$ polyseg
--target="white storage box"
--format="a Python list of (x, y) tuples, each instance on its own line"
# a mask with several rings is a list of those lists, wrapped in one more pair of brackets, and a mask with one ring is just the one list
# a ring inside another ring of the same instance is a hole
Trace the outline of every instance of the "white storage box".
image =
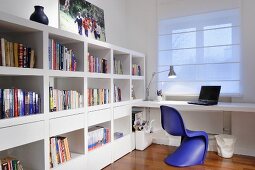
[(145, 131), (137, 131), (135, 132), (136, 148), (138, 150), (143, 150), (149, 146), (150, 144), (151, 146), (152, 140), (152, 134), (150, 133), (145, 133)]

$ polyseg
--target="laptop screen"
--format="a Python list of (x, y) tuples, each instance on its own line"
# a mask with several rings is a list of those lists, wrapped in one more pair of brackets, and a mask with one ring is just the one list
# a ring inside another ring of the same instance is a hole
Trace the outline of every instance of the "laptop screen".
[(199, 100), (205, 100), (214, 101), (218, 101), (220, 92), (221, 86), (201, 86), (200, 94), (199, 96)]

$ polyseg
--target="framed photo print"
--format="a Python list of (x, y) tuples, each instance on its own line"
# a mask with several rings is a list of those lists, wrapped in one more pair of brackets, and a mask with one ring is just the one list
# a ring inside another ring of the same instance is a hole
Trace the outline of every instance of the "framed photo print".
[(79, 34), (82, 36), (84, 36), (102, 41), (106, 41), (105, 31), (104, 14), (104, 10), (84, 0), (59, 0), (59, 27), (60, 29), (68, 31)]

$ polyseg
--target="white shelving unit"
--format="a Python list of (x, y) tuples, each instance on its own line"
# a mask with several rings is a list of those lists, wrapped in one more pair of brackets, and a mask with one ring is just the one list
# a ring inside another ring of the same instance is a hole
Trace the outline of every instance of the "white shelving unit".
[[(19, 88), (34, 91), (38, 93), (41, 99), (41, 114), (5, 119), (0, 119), (0, 134), (1, 138), (0, 147), (0, 157), (11, 156), (20, 160), (26, 169), (41, 170), (49, 170), (49, 158), (50, 152), (49, 141), (50, 137), (60, 135), (68, 138), (72, 159), (51, 169), (62, 170), (67, 170), (71, 169), (80, 170), (86, 169), (93, 170), (98, 170), (108, 165), (131, 151), (131, 147), (132, 143), (131, 138), (131, 111), (132, 103), (139, 100), (143, 100), (145, 95), (144, 90), (145, 80), (144, 76), (145, 70), (145, 55), (143, 54), (107, 43), (85, 38), (85, 37), (34, 22), (7, 14), (0, 12), (0, 36), (10, 41), (22, 43), (34, 49), (36, 56), (36, 61), (35, 68), (20, 68), (0, 66), (0, 88)], [(77, 72), (68, 71), (50, 70), (49, 67), (48, 53), (49, 39), (53, 39), (69, 48), (73, 49), (78, 61)], [(83, 95), (83, 106), (80, 108), (55, 112), (49, 112), (49, 86), (62, 90), (75, 90)], [(88, 151), (88, 128), (97, 125), (109, 128), (111, 132), (111, 138), (110, 142), (94, 150)], [(88, 97), (87, 88), (102, 88), (110, 90), (109, 99), (110, 103), (106, 104), (93, 106), (88, 106)], [(107, 59), (108, 72), (106, 74), (100, 73), (92, 73), (88, 72), (88, 53), (99, 57)], [(123, 66), (123, 75), (114, 74), (114, 59), (122, 60)], [(122, 102), (114, 102), (114, 84), (118, 85), (122, 93)], [(132, 62), (141, 65), (142, 69), (142, 76), (132, 76)], [(114, 132), (118, 132), (125, 134), (122, 138), (114, 140)], [(135, 92), (136, 98), (132, 100), (131, 93), (131, 86)]]

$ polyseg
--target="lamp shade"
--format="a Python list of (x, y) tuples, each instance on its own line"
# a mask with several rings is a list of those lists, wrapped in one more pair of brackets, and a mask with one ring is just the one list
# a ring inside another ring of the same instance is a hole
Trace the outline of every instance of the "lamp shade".
[(174, 70), (174, 68), (171, 64), (170, 69), (168, 74), (168, 78), (176, 78), (176, 74)]

